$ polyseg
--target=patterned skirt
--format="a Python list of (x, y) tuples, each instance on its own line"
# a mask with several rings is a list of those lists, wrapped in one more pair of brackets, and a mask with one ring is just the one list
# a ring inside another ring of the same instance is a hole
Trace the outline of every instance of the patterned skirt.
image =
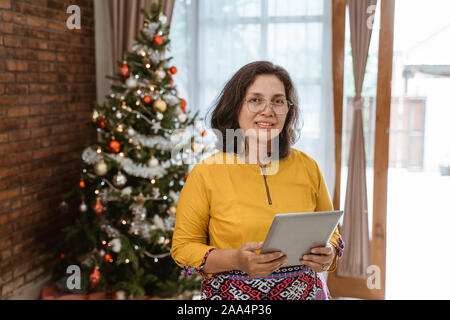
[(308, 267), (303, 265), (293, 266), (280, 268), (273, 273), (263, 278), (252, 278), (247, 274), (241, 271), (234, 270), (215, 274), (211, 278), (202, 280), (202, 288), (201, 299), (204, 300), (330, 300), (331, 297), (325, 281), (321, 273), (317, 273)]

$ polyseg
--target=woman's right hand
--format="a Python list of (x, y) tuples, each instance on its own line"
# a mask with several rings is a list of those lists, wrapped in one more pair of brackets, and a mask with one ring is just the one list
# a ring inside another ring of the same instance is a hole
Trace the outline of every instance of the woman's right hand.
[(260, 254), (256, 254), (255, 252), (263, 247), (263, 242), (247, 242), (234, 252), (234, 256), (235, 264), (238, 269), (248, 274), (254, 278), (260, 277), (264, 277), (272, 273), (286, 263), (287, 259), (282, 252), (276, 252)]

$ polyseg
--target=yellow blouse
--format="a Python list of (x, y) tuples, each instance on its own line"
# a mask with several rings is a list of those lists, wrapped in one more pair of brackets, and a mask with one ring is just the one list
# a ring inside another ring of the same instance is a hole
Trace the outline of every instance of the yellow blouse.
[[(192, 169), (179, 196), (171, 252), (173, 260), (181, 267), (197, 268), (202, 264), (205, 254), (212, 248), (228, 249), (241, 247), (245, 242), (259, 242), (264, 240), (275, 214), (284, 213), (324, 211), (332, 211), (333, 207), (328, 190), (320, 169), (316, 161), (299, 150), (292, 148), (290, 154), (287, 158), (271, 162), (264, 170), (259, 165), (246, 163), (232, 153), (218, 152), (203, 160)], [(339, 249), (341, 242), (337, 227), (329, 243)], [(334, 271), (337, 265), (337, 255), (329, 271)], [(207, 277), (212, 275), (201, 274)]]

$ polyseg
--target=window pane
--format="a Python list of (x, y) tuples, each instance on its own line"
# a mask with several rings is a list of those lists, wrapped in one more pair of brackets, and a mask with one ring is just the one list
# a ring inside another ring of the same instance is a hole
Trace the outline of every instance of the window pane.
[[(225, 28), (221, 25), (210, 25), (202, 29), (203, 35), (200, 40), (202, 49), (200, 61), (200, 73), (201, 81), (216, 83), (218, 80), (223, 81), (228, 78), (242, 66), (247, 63), (260, 58), (260, 26), (255, 24), (242, 24), (234, 25), (230, 24)], [(208, 66), (214, 69), (204, 69), (204, 66)]]
[(285, 16), (308, 15), (323, 15), (323, 0), (268, 0), (268, 10), (269, 16)]
[(322, 36), (323, 23), (286, 23), (284, 24), (270, 24), (268, 30), (268, 58), (292, 72), (296, 77), (311, 78), (320, 78), (322, 70), (322, 45), (323, 41)]
[(261, 6), (260, 8), (261, 1), (259, 0), (201, 0), (199, 4), (200, 6), (200, 19), (204, 19), (222, 17), (220, 18), (241, 17), (250, 17), (259, 16), (261, 12)]

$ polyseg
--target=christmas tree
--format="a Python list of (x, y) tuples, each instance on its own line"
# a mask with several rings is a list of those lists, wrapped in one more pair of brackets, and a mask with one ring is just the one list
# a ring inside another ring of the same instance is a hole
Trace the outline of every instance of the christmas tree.
[[(213, 149), (202, 143), (205, 132), (197, 113), (192, 114), (183, 98), (179, 97), (173, 78), (178, 69), (170, 63), (172, 57), (166, 57), (166, 51), (170, 51), (169, 26), (159, 4), (155, 4), (149, 12), (142, 10), (145, 17), (143, 28), (135, 40), (132, 51), (124, 53), (124, 60), (119, 63), (121, 73), (107, 78), (115, 81), (104, 105), (95, 104), (89, 124), (97, 131), (99, 137), (94, 145), (87, 146), (78, 156), (84, 161), (79, 183), (64, 196), (79, 199), (75, 224), (63, 228), (64, 240), (57, 247), (60, 262), (55, 268), (53, 275), (59, 289), (68, 292), (84, 293), (98, 291), (119, 292), (134, 296), (152, 296), (173, 297), (185, 292), (199, 289), (199, 279), (185, 276), (171, 258), (170, 251), (178, 196), (190, 170), (201, 157)], [(66, 269), (71, 265), (79, 266), (81, 272), (80, 287), (67, 286), (70, 276)], [(64, 199), (61, 206), (68, 206)]]

